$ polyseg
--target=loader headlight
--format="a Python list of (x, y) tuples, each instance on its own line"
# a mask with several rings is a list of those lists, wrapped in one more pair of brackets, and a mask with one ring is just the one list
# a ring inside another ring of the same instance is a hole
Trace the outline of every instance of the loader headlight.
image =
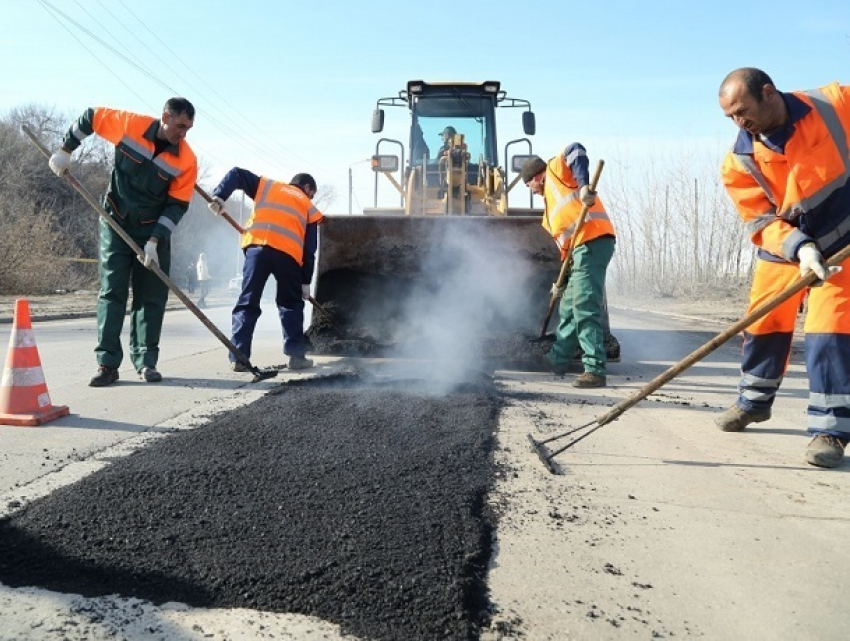
[(399, 167), (399, 160), (398, 156), (390, 155), (373, 155), (371, 159), (371, 166), (373, 171), (384, 173), (392, 173), (398, 171)]

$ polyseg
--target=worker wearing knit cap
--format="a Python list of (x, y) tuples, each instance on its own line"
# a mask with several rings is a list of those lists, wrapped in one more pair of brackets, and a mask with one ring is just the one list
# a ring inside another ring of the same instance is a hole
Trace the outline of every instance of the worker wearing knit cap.
[[(545, 197), (543, 227), (550, 233), (561, 251), (562, 259), (567, 258), (572, 262), (567, 287), (559, 288), (553, 283), (553, 296), (560, 296), (559, 313), (560, 319), (554, 344), (546, 356), (556, 375), (566, 373), (577, 346), (581, 348), (584, 373), (574, 380), (573, 385), (581, 388), (602, 387), (606, 385), (606, 353), (604, 345), (603, 302), (606, 271), (614, 252), (615, 234), (613, 225), (601, 202), (590, 189), (586, 149), (579, 143), (572, 143), (559, 155), (546, 162), (537, 156), (530, 157), (521, 168), (520, 177), (533, 193)], [(583, 206), (588, 208), (584, 224), (577, 230), (577, 225)], [(566, 257), (574, 237), (575, 242), (572, 254)]]

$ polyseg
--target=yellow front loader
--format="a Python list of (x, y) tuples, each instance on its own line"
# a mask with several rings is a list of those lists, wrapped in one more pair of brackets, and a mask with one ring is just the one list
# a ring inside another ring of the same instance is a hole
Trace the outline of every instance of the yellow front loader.
[[(529, 138), (514, 139), (504, 146), (504, 159), (512, 147), (525, 153), (513, 156), (509, 173), (499, 162), (496, 115), (507, 109), (522, 109), (521, 123), (526, 136), (535, 134), (535, 118), (528, 101), (506, 97), (497, 81), (473, 83), (409, 81), (399, 96), (379, 99), (371, 121), (373, 134), (383, 132), (386, 107), (406, 108), (410, 117), (408, 142), (383, 137), (378, 140), (372, 160), (375, 182), (374, 204), (359, 214), (327, 216), (320, 230), (314, 297), (331, 315), (314, 314), (308, 333), (317, 353), (366, 356), (399, 356), (430, 359), (486, 360), (489, 364), (539, 369), (546, 366), (541, 357), (546, 347), (533, 344), (527, 339), (536, 335), (547, 309), (549, 285), (558, 278), (559, 251), (541, 225), (542, 209), (509, 206), (508, 194), (518, 182), (520, 166), (532, 152)], [(531, 199), (523, 185), (521, 197)]]

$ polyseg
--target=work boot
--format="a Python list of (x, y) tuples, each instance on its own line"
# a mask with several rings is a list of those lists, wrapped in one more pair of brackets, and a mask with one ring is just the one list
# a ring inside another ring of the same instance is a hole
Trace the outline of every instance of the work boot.
[(118, 369), (100, 365), (98, 368), (97, 374), (90, 379), (89, 386), (96, 387), (101, 387), (109, 385), (115, 382), (119, 379)]
[(299, 370), (311, 368), (314, 364), (312, 360), (307, 358), (303, 356), (296, 356), (294, 355), (289, 358), (288, 368), (291, 370)]
[(162, 382), (162, 376), (155, 367), (144, 367), (139, 373), (140, 379), (146, 382), (151, 383)]
[(585, 372), (579, 376), (572, 382), (572, 386), (578, 388), (596, 388), (605, 387), (607, 382), (606, 376), (590, 372)]
[(817, 434), (809, 444), (806, 451), (806, 459), (809, 464), (824, 468), (834, 468), (839, 466), (842, 462), (848, 441), (831, 435)]
[(248, 368), (242, 363), (238, 361), (233, 361), (230, 363), (230, 367), (233, 372), (242, 373), (247, 372)]
[(740, 408), (736, 404), (723, 412), (715, 418), (715, 423), (722, 431), (729, 432), (742, 432), (749, 423), (759, 423), (768, 420), (771, 416), (770, 410), (758, 411), (749, 412)]

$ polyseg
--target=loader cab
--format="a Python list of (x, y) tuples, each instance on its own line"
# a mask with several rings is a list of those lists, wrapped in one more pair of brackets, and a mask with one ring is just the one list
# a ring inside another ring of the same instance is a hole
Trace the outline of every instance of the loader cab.
[(409, 95), (411, 117), (410, 166), (425, 166), (435, 171), (440, 159), (440, 148), (445, 149), (450, 144), (464, 145), (469, 157), (468, 169), (473, 183), (480, 162), (492, 167), (498, 163), (495, 115), (496, 92), (484, 92), (480, 85), (461, 86), (455, 85), (442, 85), (428, 86), (422, 84), (420, 90), (414, 89)]
[[(523, 129), (528, 136), (534, 133), (534, 115), (527, 100), (507, 98), (498, 81), (475, 83), (428, 83), (416, 80), (408, 82), (406, 89), (394, 97), (380, 99), (372, 117), (372, 132), (381, 133), (384, 127), (384, 107), (407, 107), (410, 115), (409, 139), (404, 141), (383, 137), (377, 142), (372, 169), (383, 174), (401, 195), (401, 207), (407, 215), (416, 213), (425, 214), (504, 214), (507, 208), (505, 172), (499, 163), (496, 114), (497, 107), (519, 107), (526, 110), (522, 115)], [(401, 152), (401, 162), (394, 156), (385, 155), (384, 147), (394, 147)], [(374, 209), (378, 210), (378, 177), (376, 173)]]

